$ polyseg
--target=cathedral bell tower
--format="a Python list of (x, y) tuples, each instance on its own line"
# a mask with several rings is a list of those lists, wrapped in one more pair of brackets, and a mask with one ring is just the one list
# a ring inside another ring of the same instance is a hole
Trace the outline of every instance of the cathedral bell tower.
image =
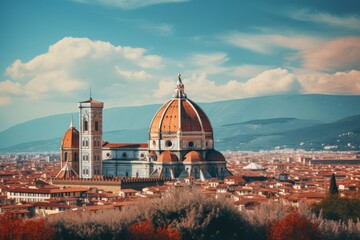
[(79, 174), (81, 178), (91, 178), (102, 173), (102, 111), (104, 106), (103, 102), (95, 101), (90, 96), (90, 99), (79, 103), (79, 127), (80, 133), (79, 137), (80, 153), (80, 169)]

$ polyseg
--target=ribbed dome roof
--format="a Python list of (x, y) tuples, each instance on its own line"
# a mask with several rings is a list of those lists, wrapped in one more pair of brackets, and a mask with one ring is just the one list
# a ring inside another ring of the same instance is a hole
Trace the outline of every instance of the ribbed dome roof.
[(160, 154), (160, 155), (157, 160), (157, 162), (161, 162), (165, 163), (176, 162), (178, 161), (178, 157), (173, 153), (168, 150), (164, 152)]
[(64, 135), (62, 140), (61, 147), (62, 148), (79, 148), (79, 134), (78, 130), (74, 127), (70, 127)]
[(187, 163), (198, 162), (203, 161), (203, 157), (202, 156), (199, 152), (195, 151), (192, 151), (188, 153), (185, 156), (185, 160), (183, 162)]
[(213, 150), (208, 151), (206, 155), (206, 161), (225, 161), (225, 158), (221, 152), (220, 154), (220, 152), (213, 149)]
[(180, 131), (185, 132), (201, 132), (212, 133), (212, 127), (210, 122), (208, 118), (202, 109), (195, 103), (188, 99), (184, 91), (184, 85), (181, 79), (181, 74), (179, 74), (176, 88), (172, 99), (171, 99), (160, 108), (155, 115), (150, 126), (150, 133), (172, 132), (176, 132)]
[(190, 100), (186, 98), (173, 98), (163, 105), (158, 111), (154, 117), (150, 127), (150, 133), (163, 132), (175, 132), (179, 131), (188, 132), (197, 131), (202, 132), (212, 132), (212, 127), (210, 122), (208, 118), (204, 112), (200, 107)]

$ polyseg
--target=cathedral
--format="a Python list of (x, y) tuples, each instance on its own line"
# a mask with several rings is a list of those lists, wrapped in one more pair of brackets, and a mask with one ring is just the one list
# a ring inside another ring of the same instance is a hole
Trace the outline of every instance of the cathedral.
[(148, 143), (111, 143), (102, 140), (102, 112), (104, 104), (91, 98), (79, 103), (79, 132), (71, 122), (70, 127), (64, 135), (61, 145), (61, 170), (56, 177), (61, 178), (79, 177), (84, 178), (92, 178), (96, 175), (106, 175), (147, 178), (152, 177), (162, 178), (181, 179), (192, 176), (196, 179), (204, 180), (210, 178), (222, 178), (232, 175), (227, 168), (224, 156), (214, 149), (213, 129), (205, 112), (195, 103), (186, 97), (181, 77), (179, 73), (174, 95), (155, 113), (150, 125)]

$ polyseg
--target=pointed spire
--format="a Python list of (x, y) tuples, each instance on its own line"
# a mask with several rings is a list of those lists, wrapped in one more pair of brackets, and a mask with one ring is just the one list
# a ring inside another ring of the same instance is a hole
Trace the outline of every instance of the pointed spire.
[(184, 91), (184, 84), (182, 83), (181, 74), (181, 73), (178, 74), (177, 85), (175, 89), (175, 92), (173, 96), (175, 98), (186, 98), (186, 95)]
[(92, 100), (92, 93), (91, 84), (90, 87), (90, 100)]
[(72, 116), (70, 124), (70, 128), (75, 128), (73, 121), (73, 113)]
[(178, 78), (177, 85), (178, 85), (182, 84), (181, 73), (178, 73)]

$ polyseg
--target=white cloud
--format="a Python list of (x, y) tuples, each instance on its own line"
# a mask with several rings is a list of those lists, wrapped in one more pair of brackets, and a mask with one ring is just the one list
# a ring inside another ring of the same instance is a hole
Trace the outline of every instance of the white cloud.
[(7, 81), (0, 82), (0, 93), (5, 94), (9, 94), (18, 95), (22, 93), (22, 87), (20, 83), (13, 82), (9, 80), (5, 80)]
[[(224, 99), (232, 99), (276, 94), (294, 92), (299, 92), (299, 85), (294, 75), (290, 73), (285, 69), (279, 69), (274, 69), (265, 71), (255, 77), (244, 82), (240, 82), (235, 80), (231, 80), (222, 85), (217, 85), (215, 81), (209, 80), (204, 72), (200, 74), (193, 74), (190, 78), (186, 78), (183, 80), (185, 87), (185, 91), (189, 97), (197, 101), (214, 101)], [(170, 89), (174, 88), (175, 83), (165, 79), (159, 82), (159, 89), (155, 91), (154, 95), (163, 100), (166, 96), (170, 97)]]
[(132, 9), (139, 8), (151, 5), (166, 3), (175, 3), (186, 2), (190, 0), (73, 0), (80, 3), (96, 4), (100, 4), (102, 5), (116, 7), (124, 9)]
[(329, 71), (344, 70), (359, 69), (360, 65), (360, 37), (347, 37), (328, 40), (310, 36), (295, 34), (290, 34), (287, 36), (276, 34), (252, 34), (238, 33), (239, 32), (225, 35), (221, 38), (229, 44), (264, 54), (271, 54), (275, 49), (285, 48), (294, 50), (293, 52), (287, 55), (285, 60), (289, 62), (300, 60), (305, 68), (312, 70), (331, 70)]
[(27, 62), (23, 62), (19, 59), (6, 69), (6, 74), (10, 79), (0, 83), (0, 94), (8, 96), (26, 96), (37, 99), (58, 97), (58, 94), (77, 97), (79, 92), (87, 91), (90, 84), (99, 91), (108, 85), (110, 86), (120, 82), (125, 78), (130, 81), (133, 80), (148, 79), (152, 76), (148, 71), (161, 69), (163, 66), (161, 57), (157, 55), (148, 55), (146, 49), (120, 46), (115, 46), (107, 42), (99, 41), (95, 41), (85, 38), (75, 38), (67, 37), (50, 46), (48, 52), (37, 56)]
[(268, 54), (272, 52), (275, 48), (285, 48), (298, 50), (302, 50), (312, 48), (317, 45), (322, 41), (318, 38), (312, 37), (304, 35), (294, 34), (283, 35), (279, 34), (266, 34), (268, 33), (253, 34), (237, 32), (233, 32), (220, 37), (222, 40), (231, 45), (242, 48), (251, 50), (252, 51), (264, 54)]
[(221, 66), (229, 60), (229, 59), (226, 53), (222, 52), (216, 52), (218, 53), (198, 54), (193, 54), (188, 61), (189, 63), (190, 61), (190, 65), (195, 66), (197, 67), (196, 71), (199, 72), (206, 72), (208, 75), (215, 74), (227, 71), (229, 69), (223, 66)]
[(351, 94), (360, 95), (360, 71), (354, 70), (347, 72), (338, 72), (334, 74), (313, 73), (307, 74), (298, 74), (299, 81), (302, 86), (304, 94), (305, 93), (332, 94)]
[(294, 13), (291, 13), (290, 17), (297, 20), (305, 21), (314, 22), (322, 24), (326, 24), (330, 26), (334, 26), (349, 29), (360, 30), (360, 18), (357, 16), (338, 16), (334, 15), (324, 12), (315, 12), (307, 10), (301, 10)]
[(117, 65), (116, 67), (116, 71), (118, 75), (125, 78), (131, 80), (129, 79), (136, 80), (144, 80), (148, 79), (152, 77), (151, 75), (144, 71), (131, 71), (121, 70)]
[(349, 70), (354, 68), (359, 69), (360, 65), (360, 37), (348, 37), (327, 41), (320, 45), (316, 48), (308, 49), (300, 52), (304, 60), (304, 66), (309, 69), (326, 70), (331, 70), (342, 69)]
[(150, 32), (153, 32), (159, 34), (163, 36), (168, 36), (173, 34), (174, 33), (174, 29), (172, 25), (168, 24), (158, 24), (144, 23), (140, 25), (143, 29), (145, 29)]

